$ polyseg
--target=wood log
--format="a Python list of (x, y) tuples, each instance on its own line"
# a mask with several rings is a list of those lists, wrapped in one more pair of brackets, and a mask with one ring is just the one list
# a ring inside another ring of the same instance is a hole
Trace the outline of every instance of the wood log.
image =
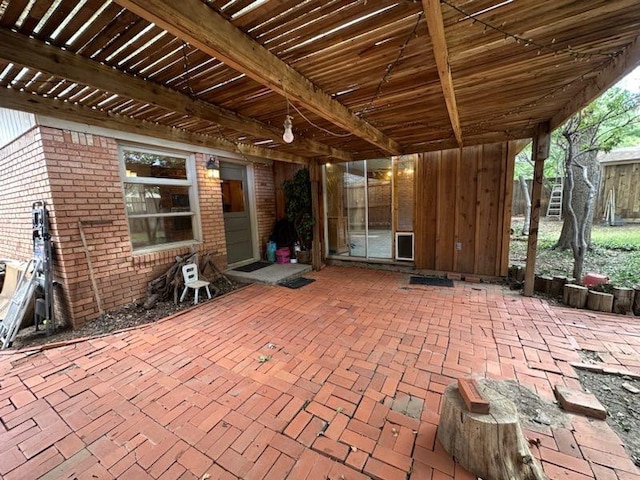
[(568, 281), (567, 277), (563, 276), (554, 276), (551, 283), (549, 294), (557, 298), (562, 297), (564, 288)]
[(516, 479), (521, 480), (540, 480), (547, 479), (537, 459), (531, 455), (527, 441), (521, 431), (516, 407), (511, 401), (480, 383), (481, 394), (490, 401), (491, 414), (472, 413), (467, 410), (456, 384), (454, 383), (446, 388), (442, 398), (442, 411), (437, 432), (437, 436), (445, 450), (463, 467), (476, 476), (488, 480)]
[(579, 285), (569, 284), (564, 285), (563, 298), (563, 303), (570, 307), (577, 308), (585, 308), (587, 303), (588, 293), (588, 289), (585, 287)]
[(631, 309), (634, 295), (634, 291), (632, 288), (614, 287), (613, 290), (613, 312), (619, 314), (627, 314)]
[(590, 310), (604, 312), (609, 313), (612, 311), (613, 303), (613, 295), (601, 292), (593, 291), (589, 291), (587, 301), (587, 308)]
[(541, 293), (548, 294), (551, 289), (552, 278), (548, 276), (536, 276), (534, 283), (534, 291)]
[(634, 285), (634, 297), (632, 305), (632, 310), (634, 315), (639, 316), (640, 316), (640, 285), (636, 285), (635, 287)]

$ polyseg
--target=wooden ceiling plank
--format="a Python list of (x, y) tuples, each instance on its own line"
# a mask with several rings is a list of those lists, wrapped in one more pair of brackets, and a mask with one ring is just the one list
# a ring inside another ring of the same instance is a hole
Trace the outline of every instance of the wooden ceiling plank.
[[(246, 131), (258, 136), (276, 139), (280, 138), (281, 130), (248, 117), (241, 116), (234, 112), (197, 100), (175, 91), (120, 72), (112, 68), (30, 38), (0, 28), (0, 58), (37, 70), (62, 77), (71, 81), (101, 89), (126, 98), (133, 98), (177, 112), (196, 116), (215, 123), (228, 126), (240, 132)], [(350, 159), (351, 155), (347, 152), (325, 146), (317, 142), (299, 137), (295, 141), (311, 152), (334, 158)]]
[(100, 9), (105, 0), (88, 0), (84, 7), (79, 10), (75, 15), (62, 29), (58, 34), (54, 42), (57, 45), (66, 45), (71, 38), (76, 34), (76, 32), (90, 20), (94, 13)]
[(50, 16), (37, 34), (36, 37), (43, 40), (48, 40), (50, 36), (68, 16), (75, 6), (73, 2), (67, 1), (60, 4)]
[(307, 158), (271, 149), (261, 148), (256, 146), (241, 144), (236, 145), (229, 141), (218, 138), (196, 134), (182, 130), (139, 120), (115, 114), (109, 114), (103, 111), (83, 107), (73, 104), (7, 88), (0, 88), (0, 104), (7, 108), (61, 119), (120, 131), (149, 136), (185, 143), (192, 145), (225, 150), (262, 158), (292, 163), (307, 164)]
[(29, 3), (29, 0), (14, 0), (8, 4), (0, 22), (0, 26), (10, 27), (14, 27), (15, 23), (20, 17), (22, 13)]
[(455, 137), (459, 147), (463, 147), (463, 141), (457, 105), (448, 55), (448, 50), (445, 35), (443, 18), (439, 0), (422, 0), (422, 2), (431, 41), (446, 105)]
[(36, 0), (26, 17), (24, 19), (19, 31), (25, 34), (32, 34), (33, 29), (37, 26), (41, 19), (49, 9), (54, 2), (54, 0)]
[(574, 91), (572, 98), (568, 103), (553, 116), (550, 122), (552, 131), (553, 130), (564, 123), (569, 118), (578, 111), (585, 107), (598, 96), (612, 86), (624, 76), (640, 65), (640, 35), (625, 49), (624, 53), (611, 60), (608, 66), (601, 70), (599, 74), (578, 91)]
[(400, 145), (381, 131), (358, 117), (346, 107), (321, 90), (309, 80), (241, 31), (199, 0), (188, 0), (178, 3), (168, 0), (117, 0), (118, 4), (166, 30), (211, 55), (219, 58), (231, 67), (249, 76), (260, 83), (315, 112), (340, 127), (395, 155), (401, 152)]

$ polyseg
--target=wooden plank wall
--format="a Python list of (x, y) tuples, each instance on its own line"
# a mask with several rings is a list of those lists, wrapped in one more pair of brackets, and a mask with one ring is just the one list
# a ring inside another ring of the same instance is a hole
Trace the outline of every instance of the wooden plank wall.
[(597, 207), (595, 211), (595, 220), (598, 221), (603, 218), (608, 195), (611, 189), (615, 187), (616, 207), (616, 213), (623, 218), (630, 219), (640, 219), (640, 158), (637, 162), (614, 165), (603, 165)]
[(416, 217), (415, 222), (416, 244), (416, 268), (431, 270), (493, 276), (506, 276), (508, 269), (508, 254), (515, 146), (503, 143), (423, 153), (418, 159), (416, 171)]

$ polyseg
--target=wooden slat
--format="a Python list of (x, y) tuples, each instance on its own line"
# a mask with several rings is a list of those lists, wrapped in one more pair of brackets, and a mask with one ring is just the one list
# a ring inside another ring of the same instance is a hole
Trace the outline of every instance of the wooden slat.
[(13, 27), (26, 7), (29, 3), (29, 0), (13, 0), (8, 4), (0, 22), (0, 25), (4, 27)]
[(371, 125), (357, 117), (345, 107), (317, 88), (313, 83), (276, 57), (198, 0), (186, 0), (178, 4), (169, 0), (117, 0), (119, 4), (206, 52), (221, 59), (231, 67), (248, 75), (255, 80), (288, 97), (350, 132), (393, 154), (400, 154), (400, 147), (396, 142)]
[(444, 25), (440, 5), (440, 0), (422, 0), (422, 3), (433, 47), (434, 54), (437, 66), (445, 101), (449, 115), (454, 134), (459, 146), (463, 146), (463, 141), (455, 93), (449, 60), (448, 51), (445, 35)]
[(228, 141), (218, 138), (199, 135), (184, 131), (118, 115), (111, 115), (95, 109), (89, 109), (72, 104), (6, 88), (0, 88), (0, 103), (6, 108), (34, 113), (46, 116), (132, 133), (200, 146), (220, 149), (252, 156), (284, 162), (306, 164), (307, 160), (302, 157), (259, 147), (241, 144), (235, 145)]
[[(185, 114), (188, 114), (230, 127), (242, 132), (244, 131), (269, 138), (278, 139), (282, 135), (280, 130), (215, 106), (195, 100), (167, 88), (152, 84), (138, 78), (127, 75), (116, 70), (73, 54), (5, 30), (0, 29), (0, 57), (33, 68), (80, 83), (115, 93), (124, 97), (133, 98)], [(311, 152), (347, 160), (352, 157), (348, 154), (313, 141), (300, 138), (296, 141), (304, 148), (308, 148)]]

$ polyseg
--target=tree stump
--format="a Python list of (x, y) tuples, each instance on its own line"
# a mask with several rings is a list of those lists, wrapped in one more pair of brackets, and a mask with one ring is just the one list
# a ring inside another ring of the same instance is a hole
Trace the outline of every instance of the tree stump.
[(503, 480), (507, 479), (530, 480), (543, 480), (547, 478), (537, 460), (531, 455), (527, 441), (521, 431), (516, 407), (511, 401), (483, 385), (479, 385), (482, 395), (490, 401), (490, 414), (469, 413), (455, 383), (448, 386), (443, 394), (442, 409), (437, 435), (445, 450), (454, 457), (459, 464), (475, 475), (485, 480)]
[(587, 305), (588, 289), (580, 285), (568, 284), (564, 286), (563, 299), (563, 303), (571, 307), (583, 309)]
[(613, 312), (619, 314), (627, 314), (631, 310), (634, 294), (634, 290), (630, 288), (614, 287), (613, 290)]
[(548, 276), (536, 276), (534, 282), (534, 291), (547, 294), (550, 292), (551, 288), (552, 278)]
[(562, 297), (564, 288), (568, 281), (567, 277), (561, 276), (554, 276), (551, 282), (551, 285), (549, 293), (553, 296), (557, 298)]
[(601, 292), (590, 291), (588, 292), (587, 307), (590, 310), (604, 312), (609, 313), (612, 311), (613, 303), (613, 295)]
[(634, 288), (634, 298), (632, 306), (632, 310), (634, 314), (635, 315), (640, 316), (640, 285), (636, 285)]

